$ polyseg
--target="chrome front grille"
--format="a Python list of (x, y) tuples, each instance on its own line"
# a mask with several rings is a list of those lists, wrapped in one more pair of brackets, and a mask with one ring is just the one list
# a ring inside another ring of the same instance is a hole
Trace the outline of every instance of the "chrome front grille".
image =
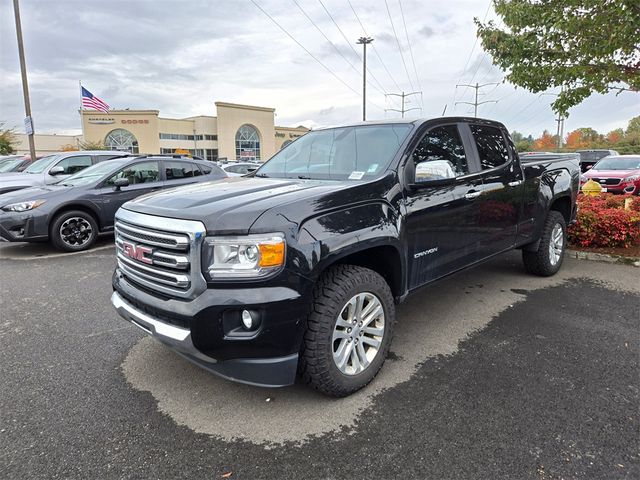
[(200, 260), (200, 246), (206, 230), (201, 222), (153, 216), (121, 209), (116, 213), (115, 230), (115, 238), (118, 266), (124, 276), (144, 287), (172, 296), (187, 298), (191, 298), (202, 292), (206, 287), (206, 283), (201, 273)]

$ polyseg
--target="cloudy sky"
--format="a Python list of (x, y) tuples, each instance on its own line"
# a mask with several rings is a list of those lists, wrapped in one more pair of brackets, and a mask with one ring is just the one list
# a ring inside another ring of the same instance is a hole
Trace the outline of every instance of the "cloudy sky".
[[(411, 116), (439, 116), (447, 105), (447, 114), (468, 114), (470, 106), (452, 103), (473, 101), (473, 89), (455, 87), (456, 83), (502, 82), (502, 75), (476, 42), (473, 17), (495, 18), (488, 0), (232, 0), (226, 1), (106, 0), (20, 0), (33, 115), (38, 133), (79, 133), (79, 82), (114, 108), (158, 109), (164, 118), (215, 114), (215, 100), (275, 107), (279, 126), (324, 126), (361, 119), (361, 47), (354, 41), (365, 34), (374, 37), (374, 49), (369, 49), (368, 119), (394, 118), (400, 114), (384, 109), (401, 108), (397, 99), (384, 94), (422, 90), (422, 95), (410, 97)], [(513, 130), (539, 135), (544, 128), (555, 131), (554, 115), (549, 106), (553, 96), (539, 96), (504, 83), (483, 88), (481, 100), (499, 100), (479, 107), (479, 116), (500, 120)], [(0, 1), (0, 121), (22, 132), (23, 105), (12, 2)], [(594, 95), (572, 111), (564, 132), (587, 125), (603, 132), (625, 126), (630, 118), (640, 113), (640, 94)], [(267, 14), (292, 36), (284, 33)]]

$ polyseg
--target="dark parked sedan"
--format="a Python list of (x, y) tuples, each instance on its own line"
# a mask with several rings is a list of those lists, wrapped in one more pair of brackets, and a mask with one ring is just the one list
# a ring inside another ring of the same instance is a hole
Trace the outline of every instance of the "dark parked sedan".
[(78, 251), (90, 248), (99, 234), (112, 232), (114, 227), (114, 214), (123, 203), (141, 195), (161, 189), (227, 177), (223, 170), (210, 162), (198, 161), (183, 157), (149, 156), (140, 156), (112, 160), (89, 167), (56, 184), (25, 189), (0, 195), (0, 236), (3, 240), (17, 242), (33, 242), (50, 240), (57, 248), (67, 251)]

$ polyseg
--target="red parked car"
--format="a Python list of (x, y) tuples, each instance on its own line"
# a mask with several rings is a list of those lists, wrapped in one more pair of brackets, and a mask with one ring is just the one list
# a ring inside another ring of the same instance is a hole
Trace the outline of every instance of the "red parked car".
[(602, 159), (595, 164), (591, 169), (581, 175), (581, 186), (591, 179), (598, 183), (602, 186), (604, 191), (622, 194), (622, 193), (640, 195), (640, 155), (613, 155)]

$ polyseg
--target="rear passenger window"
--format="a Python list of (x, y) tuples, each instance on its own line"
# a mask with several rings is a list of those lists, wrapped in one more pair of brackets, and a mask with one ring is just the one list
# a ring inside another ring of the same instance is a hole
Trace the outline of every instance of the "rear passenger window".
[(165, 162), (165, 168), (166, 178), (168, 181), (173, 180), (177, 180), (185, 178), (190, 178), (200, 174), (198, 167), (194, 164), (187, 162)]
[(414, 151), (412, 156), (415, 164), (415, 182), (452, 178), (470, 173), (464, 147), (458, 129), (456, 125), (446, 125), (430, 129), (422, 139)]
[(481, 165), (483, 170), (494, 168), (505, 164), (509, 162), (509, 154), (505, 140), (501, 130), (499, 128), (481, 125), (472, 125), (470, 127), (476, 143)]
[(200, 169), (204, 175), (206, 175), (210, 173), (212, 169), (209, 166), (199, 165)]

